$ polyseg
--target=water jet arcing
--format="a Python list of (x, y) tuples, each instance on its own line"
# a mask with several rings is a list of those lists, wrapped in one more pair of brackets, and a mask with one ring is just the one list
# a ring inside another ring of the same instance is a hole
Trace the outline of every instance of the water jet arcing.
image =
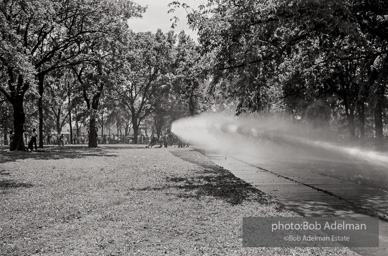
[(347, 179), (357, 179), (354, 177), (363, 177), (363, 180), (359, 182), (388, 189), (388, 156), (382, 153), (355, 147), (343, 146), (335, 142), (335, 138), (330, 138), (327, 133), (323, 135), (306, 125), (296, 124), (285, 118), (267, 117), (238, 117), (223, 113), (208, 113), (197, 116), (178, 120), (172, 124), (172, 132), (184, 141), (196, 147), (226, 155), (237, 156), (241, 159), (253, 159), (262, 166), (277, 164), (287, 169), (298, 168), (309, 168), (314, 171)]

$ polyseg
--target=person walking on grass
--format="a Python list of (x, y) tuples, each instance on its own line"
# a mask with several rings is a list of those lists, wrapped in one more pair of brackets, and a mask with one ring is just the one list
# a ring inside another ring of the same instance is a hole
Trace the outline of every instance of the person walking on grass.
[(28, 145), (28, 147), (32, 152), (33, 150), (33, 146), (35, 146), (35, 151), (37, 151), (37, 135), (35, 127), (32, 132), (30, 141)]

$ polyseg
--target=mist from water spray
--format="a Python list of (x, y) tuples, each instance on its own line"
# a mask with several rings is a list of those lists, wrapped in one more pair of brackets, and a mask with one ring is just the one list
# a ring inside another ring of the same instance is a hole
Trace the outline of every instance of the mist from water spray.
[(352, 161), (352, 158), (360, 159), (374, 165), (387, 166), (388, 162), (388, 155), (370, 150), (365, 150), (355, 147), (349, 147), (338, 145), (330, 134), (317, 131), (311, 127), (305, 125), (292, 123), (289, 118), (279, 117), (247, 116), (241, 116), (237, 117), (229, 113), (223, 113), (207, 113), (193, 117), (185, 118), (175, 121), (172, 125), (172, 132), (185, 142), (205, 150), (212, 151), (227, 155), (236, 155), (252, 157), (275, 161), (297, 161), (301, 159), (317, 159), (330, 162), (337, 161)]

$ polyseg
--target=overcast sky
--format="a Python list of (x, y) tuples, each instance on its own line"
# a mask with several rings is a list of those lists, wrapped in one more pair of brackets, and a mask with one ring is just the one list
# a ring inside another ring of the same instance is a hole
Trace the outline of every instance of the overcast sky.
[[(172, 22), (170, 20), (174, 15), (178, 16), (180, 20), (177, 26), (174, 30), (177, 35), (181, 30), (185, 30), (193, 39), (197, 39), (196, 33), (189, 29), (187, 23), (186, 15), (186, 11), (182, 8), (177, 9), (174, 13), (167, 13), (169, 9), (168, 4), (174, 0), (133, 0), (143, 6), (148, 6), (146, 13), (144, 13), (142, 19), (131, 19), (128, 23), (131, 29), (136, 32), (145, 32), (147, 31), (156, 32), (159, 27), (163, 32), (167, 32), (172, 29), (171, 26)], [(181, 0), (181, 2), (185, 2), (191, 7), (196, 9), (200, 5), (207, 2), (206, 0)]]

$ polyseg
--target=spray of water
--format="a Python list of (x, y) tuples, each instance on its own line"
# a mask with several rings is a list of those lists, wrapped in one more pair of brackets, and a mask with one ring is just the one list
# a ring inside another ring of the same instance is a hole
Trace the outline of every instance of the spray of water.
[(198, 116), (186, 118), (175, 121), (172, 125), (172, 132), (177, 135), (180, 139), (196, 147), (228, 155), (236, 155), (253, 157), (275, 161), (297, 161), (301, 159), (318, 159), (329, 162), (338, 161), (353, 161), (353, 158), (361, 159), (375, 165), (387, 166), (388, 162), (388, 155), (373, 151), (364, 150), (360, 148), (343, 146), (338, 144), (326, 133), (318, 132), (307, 125), (295, 124), (288, 118), (253, 116), (241, 116), (237, 117), (229, 113), (207, 113)]

